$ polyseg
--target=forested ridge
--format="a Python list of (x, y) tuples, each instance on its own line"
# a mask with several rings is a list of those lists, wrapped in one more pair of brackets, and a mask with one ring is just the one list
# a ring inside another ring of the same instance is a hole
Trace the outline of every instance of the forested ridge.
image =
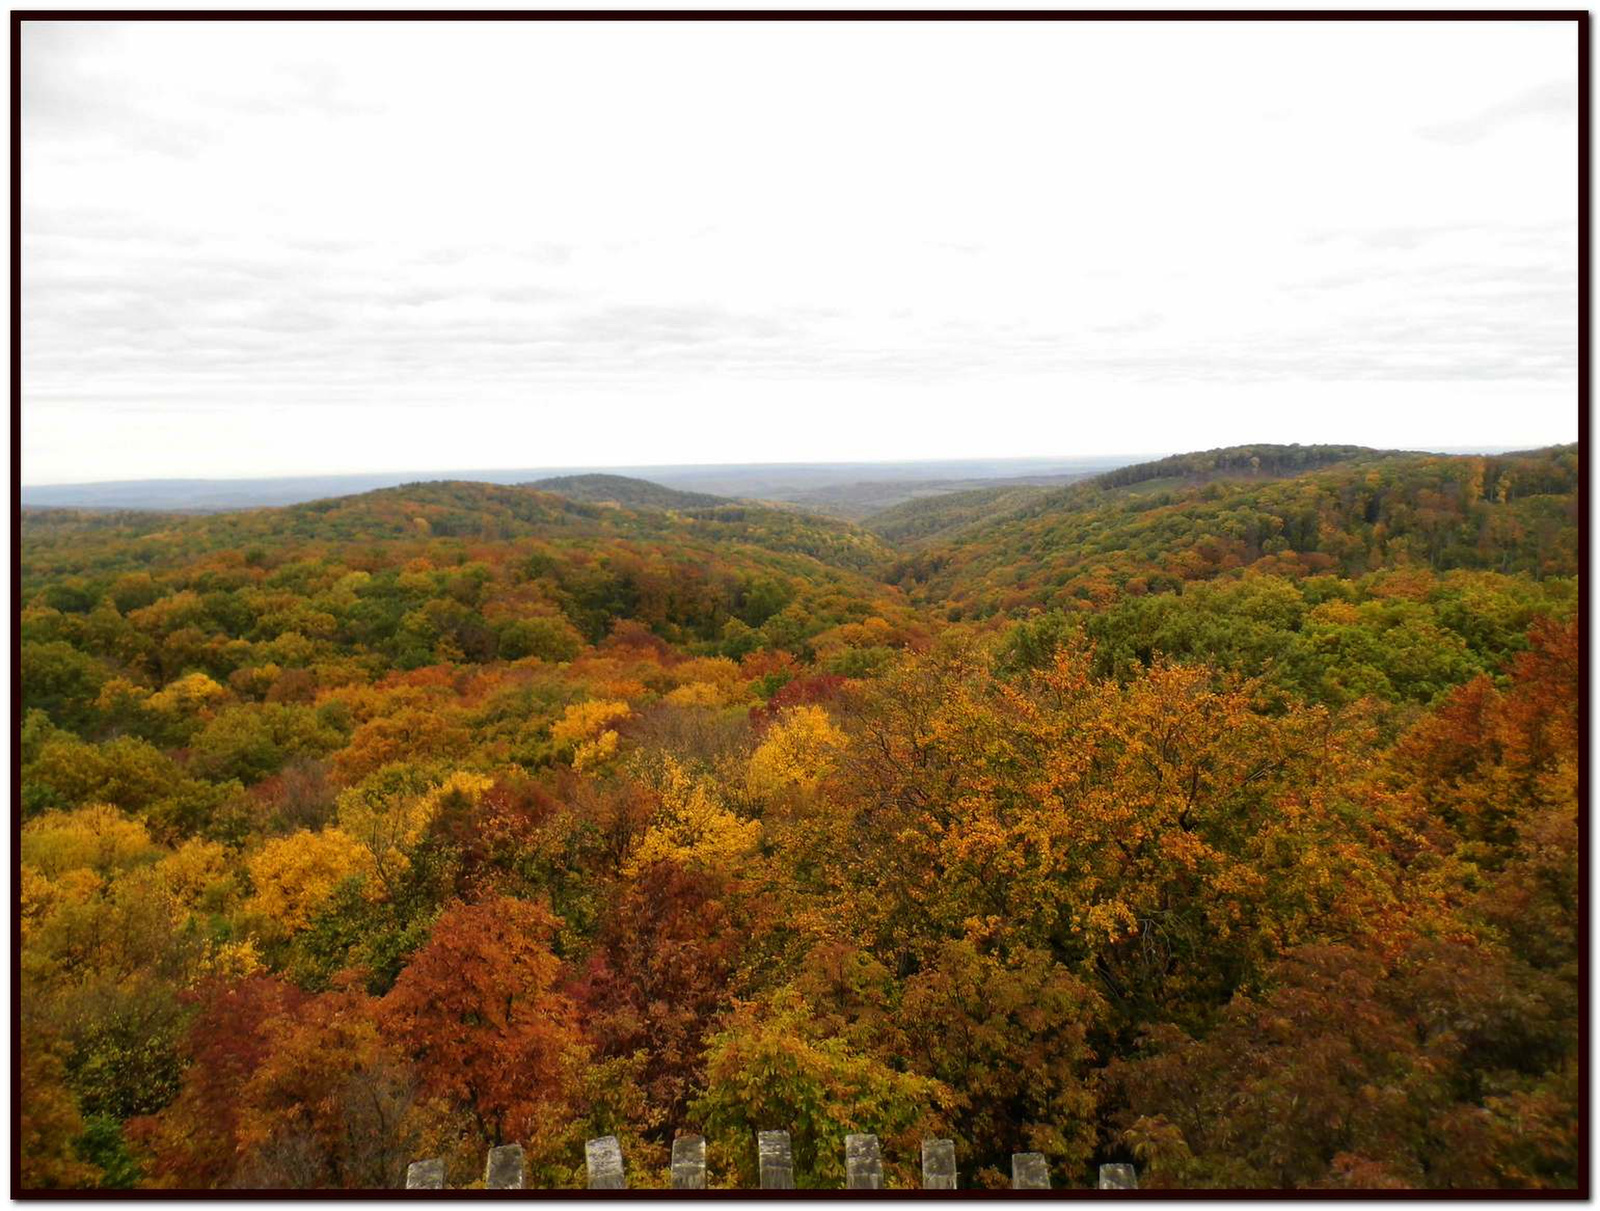
[(1336, 447), (1251, 446), (1174, 457), (1062, 487), (985, 489), (900, 504), (860, 524), (600, 475), (521, 486), (428, 482), (283, 508), (206, 515), (26, 510), (21, 545), (21, 1176), (24, 1188), (397, 1187), (409, 1160), (442, 1155), (451, 1187), (481, 1182), (485, 1146), (522, 1143), (532, 1186), (581, 1186), (584, 1139), (616, 1134), (634, 1186), (663, 1185), (674, 1135), (704, 1133), (712, 1185), (753, 1186), (756, 1129), (789, 1129), (801, 1187), (839, 1187), (847, 1132), (879, 1135), (887, 1185), (915, 1186), (923, 1137), (953, 1138), (964, 1186), (1005, 1186), (1013, 1151), (1043, 1151), (1059, 1186), (1087, 1186), (1098, 1162), (1132, 1161), (1145, 1188), (1573, 1188), (1580, 1180), (1579, 449), (1455, 457)]
[(633, 507), (668, 509), (710, 507), (734, 503), (729, 497), (674, 489), (632, 477), (612, 474), (583, 474), (548, 478), (530, 483), (528, 487), (557, 494), (571, 499), (613, 503)]
[(1122, 593), (1143, 594), (1247, 570), (1299, 579), (1325, 572), (1349, 578), (1395, 566), (1525, 572), (1535, 577), (1571, 574), (1577, 569), (1578, 450), (1568, 446), (1526, 454), (1457, 457), (1360, 454), (1326, 468), (1298, 448), (1316, 470), (1285, 477), (1261, 475), (1274, 465), (1236, 477), (1218, 473), (1212, 464), (1228, 465), (1228, 451), (1165, 460), (1197, 468), (1202, 482), (1167, 477), (1162, 462), (1123, 469), (1090, 483), (1066, 487), (961, 535), (960, 542), (922, 549), (893, 566), (887, 576), (925, 602), (964, 617), (1036, 606), (1071, 608), (1101, 604)]

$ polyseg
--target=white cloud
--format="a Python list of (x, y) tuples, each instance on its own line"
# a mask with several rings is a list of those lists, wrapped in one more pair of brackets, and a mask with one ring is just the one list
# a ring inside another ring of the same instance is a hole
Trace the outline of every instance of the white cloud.
[(1576, 54), (1572, 23), (880, 23), (27, 23), (24, 28), (24, 481), (440, 467), (1121, 452), (1266, 439), (1450, 446), (1566, 440), (1576, 435)]

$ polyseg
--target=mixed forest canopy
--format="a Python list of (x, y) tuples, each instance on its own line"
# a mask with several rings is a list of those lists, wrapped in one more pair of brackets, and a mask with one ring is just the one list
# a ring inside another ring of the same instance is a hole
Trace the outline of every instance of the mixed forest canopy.
[(1571, 1188), (1579, 1182), (1579, 448), (1454, 457), (1326, 446), (1254, 446), (1183, 455), (1066, 484), (1000, 484), (894, 503), (856, 522), (605, 475), (522, 484), (427, 482), (285, 507), (216, 514), (25, 510), (21, 546), (21, 1183), (25, 1188), (398, 1187), (408, 1161), (442, 1155), (452, 1187), (481, 1182), (485, 1146), (522, 1143), (534, 1186), (581, 1186), (584, 1139), (618, 1135), (633, 1186), (663, 1185), (674, 1135), (704, 1133), (712, 1185), (754, 1185), (756, 1129), (788, 1128), (801, 1187), (839, 1187), (847, 1132), (879, 1134), (888, 1185), (915, 1185), (922, 1137), (954, 1139), (963, 1186), (1005, 1186), (1013, 1151), (1043, 1151), (1058, 1185), (1087, 1186), (1098, 1162), (1132, 1161), (1145, 1188)]

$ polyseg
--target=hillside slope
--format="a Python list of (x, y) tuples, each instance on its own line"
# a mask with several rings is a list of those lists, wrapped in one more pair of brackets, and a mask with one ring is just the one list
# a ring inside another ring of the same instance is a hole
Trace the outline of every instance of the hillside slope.
[(988, 523), (1040, 508), (1071, 507), (1081, 500), (1096, 498), (1089, 490), (1143, 494), (1221, 479), (1261, 481), (1297, 475), (1309, 470), (1359, 459), (1403, 456), (1403, 452), (1348, 445), (1284, 445), (1256, 444), (1180, 454), (1117, 468), (1096, 475), (1067, 477), (1065, 482), (1050, 484), (1040, 481), (983, 484), (944, 496), (909, 499), (874, 512), (860, 523), (891, 542), (926, 546), (964, 541)]
[(1332, 465), (1360, 460), (1408, 456), (1411, 452), (1348, 445), (1256, 444), (1177, 454), (1160, 459), (1119, 468), (1094, 477), (1094, 486), (1109, 489), (1130, 486), (1156, 480), (1203, 482), (1213, 478), (1281, 478)]
[(869, 515), (860, 524), (895, 545), (925, 544), (936, 541), (954, 541), (962, 534), (995, 519), (1020, 510), (1046, 497), (1053, 489), (1032, 485), (986, 487), (908, 500)]
[[(1062, 489), (899, 560), (888, 575), (918, 600), (972, 617), (1033, 607), (1084, 608), (1127, 592), (1153, 592), (1250, 568), (1295, 577), (1325, 572), (1354, 576), (1379, 568), (1416, 564), (1436, 570), (1470, 568), (1553, 576), (1577, 572), (1578, 447), (1564, 446), (1541, 451), (1493, 456), (1406, 455), (1364, 451), (1288, 478), (1216, 477), (1217, 468), (1169, 460), (1113, 473), (1096, 481)], [(1206, 476), (1204, 482), (1169, 484), (1165, 470)]]
[(521, 486), (559, 495), (572, 500), (594, 503), (611, 503), (633, 508), (648, 508), (672, 510), (709, 507), (733, 503), (731, 498), (704, 493), (680, 491), (645, 479), (611, 474), (587, 474), (545, 478)]
[[(766, 640), (793, 646), (843, 620), (904, 608), (899, 592), (868, 573), (886, 564), (890, 551), (877, 537), (842, 522), (756, 505), (730, 503), (673, 514), (580, 502), (536, 490), (477, 483), (445, 482), (411, 485), (284, 508), (194, 517), (133, 513), (104, 519), (77, 511), (33, 510), (23, 516), (22, 578), (24, 605), (76, 613), (111, 595), (121, 611), (163, 608), (216, 644), (271, 642), (289, 633), (328, 651), (356, 647), (411, 667), (444, 654), (456, 659), (517, 658), (529, 644), (519, 621), (557, 618), (587, 642), (599, 641), (620, 621), (638, 622), (675, 643), (728, 642), (728, 628), (767, 629)], [(286, 591), (308, 600), (284, 614)]]

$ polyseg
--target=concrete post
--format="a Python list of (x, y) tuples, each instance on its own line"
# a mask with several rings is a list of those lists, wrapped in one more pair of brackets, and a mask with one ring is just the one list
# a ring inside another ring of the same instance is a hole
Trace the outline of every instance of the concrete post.
[(1098, 1189), (1103, 1190), (1128, 1189), (1137, 1189), (1138, 1185), (1135, 1168), (1129, 1163), (1109, 1163), (1099, 1166)]
[(671, 1186), (675, 1189), (706, 1189), (705, 1141), (702, 1135), (676, 1137), (673, 1144), (671, 1166)]
[(1038, 1152), (1014, 1153), (1012, 1159), (1012, 1185), (1014, 1189), (1051, 1189), (1047, 1162), (1043, 1154)]
[(489, 1151), (485, 1175), (485, 1186), (489, 1189), (522, 1189), (524, 1185), (524, 1151), (519, 1144), (510, 1144), (493, 1148)]
[(761, 1189), (795, 1189), (790, 1137), (788, 1131), (764, 1131), (757, 1134), (760, 1175)]
[(849, 1134), (845, 1141), (846, 1185), (847, 1189), (881, 1189), (883, 1185), (883, 1175), (879, 1142), (875, 1134)]
[(444, 1163), (441, 1157), (411, 1163), (408, 1167), (405, 1182), (405, 1189), (444, 1189)]
[(922, 1189), (956, 1189), (958, 1175), (953, 1141), (945, 1139), (924, 1139), (922, 1145)]
[(588, 1141), (586, 1145), (588, 1184), (589, 1189), (625, 1189), (626, 1185), (622, 1156), (618, 1140), (613, 1135)]

